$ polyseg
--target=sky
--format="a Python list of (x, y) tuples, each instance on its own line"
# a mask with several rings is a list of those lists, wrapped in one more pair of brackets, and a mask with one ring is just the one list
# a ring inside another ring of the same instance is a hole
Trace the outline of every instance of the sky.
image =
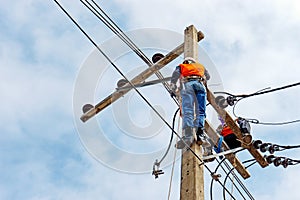
[[(167, 199), (175, 150), (173, 146), (162, 168), (165, 174), (156, 179), (151, 175), (153, 162), (161, 157), (169, 142), (170, 130), (135, 92), (131, 92), (88, 122), (83, 124), (79, 119), (81, 115), (81, 106), (86, 103), (96, 104), (115, 89), (117, 81), (122, 78), (58, 7), (55, 2), (42, 0), (12, 1), (0, 0), (0, 91), (2, 105), (0, 109), (0, 199), (50, 199), (114, 199)], [(182, 43), (184, 29), (192, 24), (206, 36), (199, 44), (200, 52), (199, 58), (213, 73), (212, 90), (221, 90), (235, 94), (247, 94), (269, 87), (274, 88), (299, 82), (300, 60), (298, 53), (300, 49), (300, 3), (295, 0), (263, 0), (259, 1), (217, 0), (160, 1), (114, 0), (104, 2), (96, 1), (101, 7), (130, 37), (150, 58), (157, 50), (166, 53)], [(78, 1), (61, 0), (60, 2), (128, 77), (132, 77), (146, 68), (145, 64), (134, 54), (105, 26)], [(242, 181), (256, 200), (298, 199), (297, 189), (300, 183), (299, 166), (278, 167), (270, 166), (262, 168), (257, 164), (248, 168), (251, 175), (249, 179)], [(278, 92), (250, 98), (240, 101), (235, 110), (238, 116), (258, 119), (262, 122), (279, 122), (300, 119), (299, 97), (300, 91), (298, 86)], [(272, 126), (252, 125), (253, 138), (272, 143), (284, 145), (300, 145), (299, 123), (281, 126)], [(176, 106), (164, 89), (160, 85), (140, 89), (145, 96), (171, 125)], [(180, 154), (178, 150), (171, 187), (170, 199), (179, 199), (180, 179)], [(294, 149), (276, 153), (296, 160), (300, 158), (299, 149)], [(169, 76), (182, 57), (161, 70), (164, 75)], [(205, 199), (209, 199), (210, 174), (205, 170)], [(221, 188), (215, 181), (213, 189), (214, 199), (223, 199)], [(253, 158), (245, 151), (237, 155), (241, 162)], [(213, 119), (213, 113), (209, 107), (208, 120)], [(208, 163), (209, 168), (214, 170), (217, 163)], [(236, 199), (242, 199), (235, 190)], [(228, 112), (233, 115), (232, 108), (227, 108)], [(222, 181), (226, 174), (222, 173)], [(214, 83), (219, 87), (213, 88)]]

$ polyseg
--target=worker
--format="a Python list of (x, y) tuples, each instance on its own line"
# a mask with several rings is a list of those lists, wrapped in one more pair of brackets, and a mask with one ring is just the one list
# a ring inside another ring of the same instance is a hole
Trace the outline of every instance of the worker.
[(241, 147), (241, 143), (237, 138), (237, 137), (229, 126), (227, 126), (223, 119), (220, 116), (219, 119), (221, 122), (221, 124), (218, 131), (223, 138), (226, 143), (230, 149), (235, 149), (233, 148)]
[(206, 89), (204, 84), (210, 77), (208, 72), (202, 64), (196, 62), (196, 60), (190, 57), (184, 59), (183, 64), (179, 64), (174, 71), (171, 78), (171, 95), (172, 97), (176, 96), (177, 82), (180, 78), (181, 83), (180, 92), (182, 100), (182, 114), (183, 118), (182, 123), (183, 135), (182, 139), (176, 144), (176, 148), (181, 149), (185, 147), (185, 145), (191, 145), (194, 140), (193, 134), (193, 130), (196, 129), (197, 142), (202, 143), (201, 137), (205, 136), (204, 135), (204, 122), (206, 115)]

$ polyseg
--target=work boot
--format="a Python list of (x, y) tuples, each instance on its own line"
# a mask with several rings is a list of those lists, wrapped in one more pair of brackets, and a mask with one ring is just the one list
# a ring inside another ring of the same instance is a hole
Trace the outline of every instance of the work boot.
[(203, 128), (199, 127), (198, 127), (196, 135), (196, 141), (198, 145), (202, 145), (203, 143), (204, 133)]
[(178, 149), (182, 149), (187, 145), (189, 148), (193, 142), (193, 137), (188, 136), (190, 137), (183, 136), (181, 140), (176, 143), (175, 147)]
[(206, 159), (204, 158), (212, 155), (213, 155), (212, 149), (210, 148), (203, 148), (203, 156), (204, 162), (211, 162), (215, 160), (217, 158), (213, 157), (209, 158), (210, 159)]
[(212, 149), (212, 148), (208, 146), (209, 147), (203, 147), (203, 154), (204, 158), (206, 156), (212, 155), (213, 154)]
[(191, 146), (191, 145), (193, 142), (193, 128), (191, 127), (186, 127), (184, 130), (184, 135), (180, 141), (179, 140), (175, 146), (177, 149), (183, 149), (186, 145)]

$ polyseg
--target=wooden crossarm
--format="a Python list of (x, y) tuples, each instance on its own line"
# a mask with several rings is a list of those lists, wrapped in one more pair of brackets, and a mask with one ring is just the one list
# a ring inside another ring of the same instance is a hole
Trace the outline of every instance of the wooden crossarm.
[[(181, 44), (170, 52), (165, 56), (157, 62), (139, 74), (131, 80), (130, 81), (133, 85), (142, 83), (144, 81), (152, 75), (154, 74), (176, 58), (183, 53), (184, 49), (184, 44)], [(123, 86), (129, 88), (121, 91), (116, 91), (111, 94), (103, 100), (97, 104), (87, 112), (82, 115), (80, 119), (84, 122), (85, 122), (97, 114), (105, 108), (117, 100), (132, 89), (129, 83), (128, 83)], [(198, 41), (202, 40), (205, 36), (199, 31), (197, 36)]]
[[(239, 127), (236, 122), (232, 118), (227, 111), (219, 107), (215, 101), (215, 97), (213, 93), (207, 88), (207, 99), (212, 106), (216, 111), (225, 121), (227, 125), (231, 128), (238, 139), (242, 141), (243, 139), (243, 135), (241, 132)], [(268, 164), (262, 154), (250, 144), (244, 144), (243, 147), (245, 147), (250, 153), (257, 161), (263, 168), (267, 166), (268, 166)]]

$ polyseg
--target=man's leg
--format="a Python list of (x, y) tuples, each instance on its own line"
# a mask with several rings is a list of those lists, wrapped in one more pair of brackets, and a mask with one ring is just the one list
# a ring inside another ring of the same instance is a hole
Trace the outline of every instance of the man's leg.
[(193, 141), (194, 113), (194, 93), (193, 88), (192, 88), (190, 83), (188, 82), (186, 83), (185, 83), (183, 88), (181, 91), (182, 105), (183, 125), (182, 123), (183, 133), (184, 133), (182, 139), (176, 144), (176, 148), (181, 149), (185, 147), (187, 145), (191, 145)]
[(196, 114), (195, 127), (197, 127), (197, 133), (196, 131), (197, 139), (198, 143), (202, 144), (201, 136), (203, 139), (204, 135), (204, 126), (206, 114), (206, 91), (204, 87), (201, 83), (197, 83), (199, 84), (195, 85), (195, 96), (197, 100), (196, 103)]

